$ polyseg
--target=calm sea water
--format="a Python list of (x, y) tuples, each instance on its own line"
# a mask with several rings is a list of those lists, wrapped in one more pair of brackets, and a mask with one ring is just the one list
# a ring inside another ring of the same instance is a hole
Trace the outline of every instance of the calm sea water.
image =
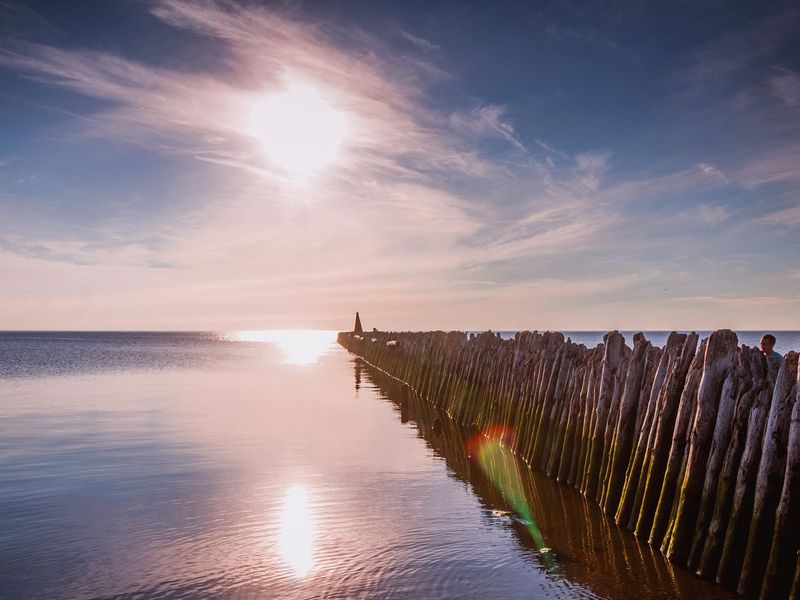
[(530, 525), (516, 518), (488, 477), (465, 455), (465, 434), (400, 385), (372, 371), (334, 343), (333, 332), (263, 332), (237, 335), (184, 333), (0, 333), (0, 598), (624, 598), (731, 597), (668, 563), (659, 555), (612, 526), (578, 494), (520, 466), (516, 477), (546, 544), (555, 551), (555, 562), (545, 560), (530, 534)]

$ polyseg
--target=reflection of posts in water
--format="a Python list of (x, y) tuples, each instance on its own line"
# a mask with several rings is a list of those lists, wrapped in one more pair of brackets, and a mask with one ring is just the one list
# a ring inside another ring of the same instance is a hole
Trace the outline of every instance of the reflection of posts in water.
[(400, 417), (402, 424), (406, 424), (409, 420), (408, 400), (407, 393), (402, 396), (400, 403)]
[[(536, 557), (546, 565), (550, 577), (562, 574), (568, 579), (588, 585), (602, 597), (618, 595), (620, 582), (636, 581), (644, 597), (663, 594), (664, 590), (671, 591), (670, 597), (707, 597), (715, 595), (712, 588), (667, 561), (661, 553), (647, 545), (642, 545), (606, 520), (598, 507), (569, 487), (556, 484), (515, 459), (512, 450), (520, 438), (512, 439), (511, 433), (520, 430), (510, 426), (485, 429), (487, 437), (479, 435), (471, 427), (472, 444), (465, 441), (466, 428), (458, 425), (407, 385), (381, 371), (373, 370), (366, 361), (362, 366), (366, 382), (375, 383), (375, 389), (395, 406), (402, 419), (405, 412), (421, 438), (435, 454), (445, 458), (450, 474), (474, 493), (485, 508), (503, 507), (518, 513), (512, 522), (512, 529), (522, 546), (537, 550)], [(513, 498), (519, 499), (529, 516), (539, 515), (539, 535), (536, 541), (523, 511), (518, 510)], [(486, 460), (480, 461), (477, 449), (486, 443), (493, 445), (485, 454)], [(553, 551), (540, 559), (540, 550), (545, 542)], [(482, 463), (489, 465), (488, 472)]]
[(360, 360), (357, 358), (354, 362), (355, 386), (356, 391), (360, 390), (362, 371), (363, 367)]
[(470, 439), (467, 444), (468, 453), (477, 459), (479, 465), (492, 484), (501, 494), (506, 503), (510, 505), (529, 532), (536, 547), (542, 554), (548, 567), (553, 567), (555, 563), (552, 553), (546, 546), (540, 531), (531, 513), (522, 484), (517, 462), (509, 447), (513, 437), (509, 427), (491, 427), (483, 434), (479, 434)]

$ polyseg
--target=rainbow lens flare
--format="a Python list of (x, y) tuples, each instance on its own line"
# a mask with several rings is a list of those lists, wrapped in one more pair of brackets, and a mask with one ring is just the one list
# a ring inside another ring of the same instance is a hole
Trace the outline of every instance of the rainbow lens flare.
[(491, 426), (467, 441), (466, 448), (468, 455), (476, 460), (483, 472), (509, 505), (513, 508), (519, 522), (525, 525), (537, 549), (542, 555), (547, 566), (551, 567), (555, 566), (555, 559), (551, 549), (546, 546), (540, 530), (532, 516), (523, 488), (517, 460), (511, 450), (513, 439), (513, 428), (503, 425)]

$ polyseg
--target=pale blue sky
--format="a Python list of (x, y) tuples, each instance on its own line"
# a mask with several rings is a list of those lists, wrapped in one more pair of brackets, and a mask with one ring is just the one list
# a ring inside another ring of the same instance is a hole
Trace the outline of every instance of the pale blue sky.
[[(242, 329), (349, 326), (353, 310), (361, 310), (366, 325), (384, 328), (543, 329), (800, 328), (800, 11), (794, 3), (545, 2), (541, 3), (238, 2), (140, 1), (0, 2), (0, 329)], [(347, 127), (333, 158), (302, 179), (288, 173), (279, 153), (286, 144), (255, 127), (252, 115), (295, 82), (317, 98)]]

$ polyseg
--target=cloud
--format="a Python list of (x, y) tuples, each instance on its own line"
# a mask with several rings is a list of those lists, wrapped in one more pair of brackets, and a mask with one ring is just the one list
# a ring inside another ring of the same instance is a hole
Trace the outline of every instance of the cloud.
[(701, 94), (709, 94), (723, 91), (734, 82), (746, 80), (742, 75), (748, 71), (758, 69), (769, 63), (785, 41), (794, 37), (800, 13), (796, 8), (786, 10), (779, 10), (759, 20), (753, 20), (745, 27), (732, 29), (728, 32), (712, 37), (698, 48), (691, 49), (683, 58), (683, 66), (673, 75), (672, 82), (681, 85), (683, 91), (692, 95)]
[[(247, 116), (260, 95), (282, 88), (288, 77), (298, 77), (320, 88), (334, 106), (349, 114), (356, 133), (347, 149), (359, 169), (379, 160), (384, 168), (399, 168), (410, 160), (422, 163), (433, 158), (446, 169), (458, 168), (470, 146), (466, 140), (449, 142), (441, 116), (420, 109), (417, 102), (427, 80), (436, 77), (434, 69), (421, 69), (421, 63), (396, 59), (380, 63), (370, 58), (378, 41), (339, 30), (332, 32), (259, 9), (230, 5), (165, 1), (156, 6), (153, 14), (173, 25), (215, 37), (225, 42), (236, 76), (224, 78), (210, 73), (151, 67), (103, 52), (83, 50), (67, 50), (34, 44), (21, 45), (18, 50), (0, 50), (0, 63), (47, 83), (65, 87), (92, 97), (113, 102), (113, 108), (95, 114), (82, 130), (90, 135), (152, 147), (176, 153), (210, 154), (216, 159), (260, 169), (270, 169), (259, 152)], [(343, 38), (357, 50), (344, 51), (338, 38)]]
[(800, 105), (800, 74), (789, 69), (778, 67), (773, 70), (779, 74), (770, 77), (769, 82), (772, 87), (775, 94), (787, 105), (793, 107)]
[(771, 212), (758, 218), (756, 221), (763, 224), (777, 226), (792, 226), (800, 224), (800, 204), (796, 204), (776, 211)]
[[(146, 64), (105, 51), (16, 42), (0, 50), (0, 64), (40, 84), (66, 89), (100, 101), (71, 122), (63, 137), (71, 144), (97, 144), (132, 145), (162, 159), (186, 181), (171, 212), (133, 224), (118, 217), (86, 225), (87, 234), (58, 232), (48, 215), (25, 219), (26, 232), (0, 224), (1, 275), (9, 284), (0, 299), (22, 298), (53, 315), (61, 298), (66, 316), (80, 314), (84, 305), (103, 313), (110, 327), (120, 311), (153, 325), (204, 327), (333, 326), (335, 315), (349, 314), (354, 303), (390, 322), (412, 324), (413, 315), (430, 315), (429, 326), (442, 326), (493, 310), (518, 323), (533, 311), (555, 318), (562, 304), (580, 300), (583, 313), (594, 318), (595, 301), (624, 292), (635, 299), (662, 274), (679, 277), (661, 266), (676, 259), (675, 215), (708, 225), (708, 239), (683, 252), (712, 253), (727, 221), (740, 213), (719, 198), (696, 200), (695, 195), (792, 179), (798, 173), (789, 153), (755, 152), (741, 169), (730, 166), (716, 157), (680, 158), (645, 175), (626, 172), (626, 153), (570, 141), (568, 152), (538, 138), (525, 139), (510, 118), (514, 108), (467, 96), (457, 79), (430, 61), (436, 45), (401, 29), (400, 35), (421, 51), (402, 56), (364, 30), (300, 18), (297, 13), (229, 2), (162, 0), (151, 5), (153, 15), (170, 26), (195, 33), (216, 50), (222, 66), (213, 69), (174, 63), (166, 55), (161, 65)], [(261, 98), (282, 88), (294, 78), (314, 87), (334, 107), (347, 115), (352, 131), (335, 163), (307, 185), (299, 185), (267, 159), (248, 116)], [(770, 98), (786, 112), (791, 108), (793, 78), (785, 71), (771, 71)], [(697, 206), (677, 205), (666, 219), (640, 207), (681, 196)], [(713, 267), (685, 258), (685, 277), (699, 279)], [(763, 223), (800, 220), (786, 202)], [(448, 105), (430, 101), (442, 85), (449, 86)], [(167, 193), (152, 200), (154, 207), (173, 202)], [(113, 202), (107, 198), (86, 198), (87, 204)], [(590, 322), (576, 307), (571, 315)]]
[(536, 139), (533, 141), (543, 149), (550, 153), (555, 154), (567, 160), (569, 157), (566, 152), (559, 150), (547, 143), (539, 139)]
[(17, 235), (0, 236), (0, 252), (41, 260), (68, 263), (76, 265), (90, 265), (143, 266), (161, 268), (173, 266), (159, 258), (156, 252), (145, 243), (129, 240), (117, 240), (115, 244), (104, 243), (100, 244), (79, 240), (34, 239)]
[(760, 152), (740, 168), (734, 176), (736, 181), (748, 188), (755, 188), (768, 184), (780, 183), (789, 184), (792, 190), (796, 190), (800, 184), (800, 163), (797, 159), (800, 155), (800, 142), (781, 144), (778, 148), (774, 148)]
[(723, 306), (747, 307), (771, 306), (775, 305), (794, 304), (800, 301), (800, 295), (794, 295), (785, 297), (777, 296), (758, 296), (736, 297), (698, 296), (690, 296), (675, 298), (673, 299), (677, 301), (685, 301), (711, 303)]
[(730, 217), (730, 209), (723, 205), (715, 205), (701, 204), (697, 206), (680, 213), (679, 217), (692, 222), (699, 222), (711, 227), (715, 227)]
[(512, 125), (504, 118), (505, 108), (495, 105), (488, 105), (479, 107), (467, 112), (455, 112), (449, 120), (456, 130), (475, 134), (481, 137), (496, 137), (504, 140), (522, 152), (526, 152), (526, 147), (520, 142)]
[(696, 165), (702, 172), (708, 175), (718, 178), (724, 182), (728, 184), (729, 180), (727, 177), (722, 171), (712, 165), (707, 163), (701, 162)]
[(33, 33), (41, 35), (48, 35), (53, 33), (55, 29), (49, 22), (40, 15), (22, 3), (10, 0), (0, 0), (0, 40), (14, 36), (18, 37), (24, 32), (28, 34)]
[(437, 51), (441, 49), (441, 47), (423, 38), (414, 35), (399, 27), (398, 31), (402, 37), (418, 48), (426, 52)]
[[(583, 45), (595, 48), (607, 53), (628, 58), (634, 56), (632, 52), (622, 46), (610, 37), (596, 28), (562, 25), (552, 20), (545, 20), (540, 17), (536, 19), (535, 24), (552, 38), (559, 41), (573, 45), (577, 43)], [(595, 14), (592, 19), (597, 19)]]
[[(772, 195), (785, 197), (794, 194), (800, 181), (800, 168), (797, 161), (800, 130), (800, 75), (788, 65), (786, 47), (793, 41), (800, 19), (800, 10), (793, 8), (772, 11), (764, 18), (752, 20), (748, 25), (712, 38), (700, 47), (689, 50), (680, 61), (680, 65), (666, 82), (674, 92), (670, 100), (678, 122), (684, 129), (684, 143), (688, 148), (707, 139), (715, 140), (717, 145), (713, 170), (722, 179), (752, 190), (769, 183)], [(700, 162), (700, 168), (706, 170), (707, 162)]]
[(579, 174), (578, 181), (582, 187), (592, 192), (597, 192), (600, 186), (601, 176), (606, 172), (611, 153), (606, 151), (597, 151), (578, 154), (575, 158), (577, 165), (577, 170)]

